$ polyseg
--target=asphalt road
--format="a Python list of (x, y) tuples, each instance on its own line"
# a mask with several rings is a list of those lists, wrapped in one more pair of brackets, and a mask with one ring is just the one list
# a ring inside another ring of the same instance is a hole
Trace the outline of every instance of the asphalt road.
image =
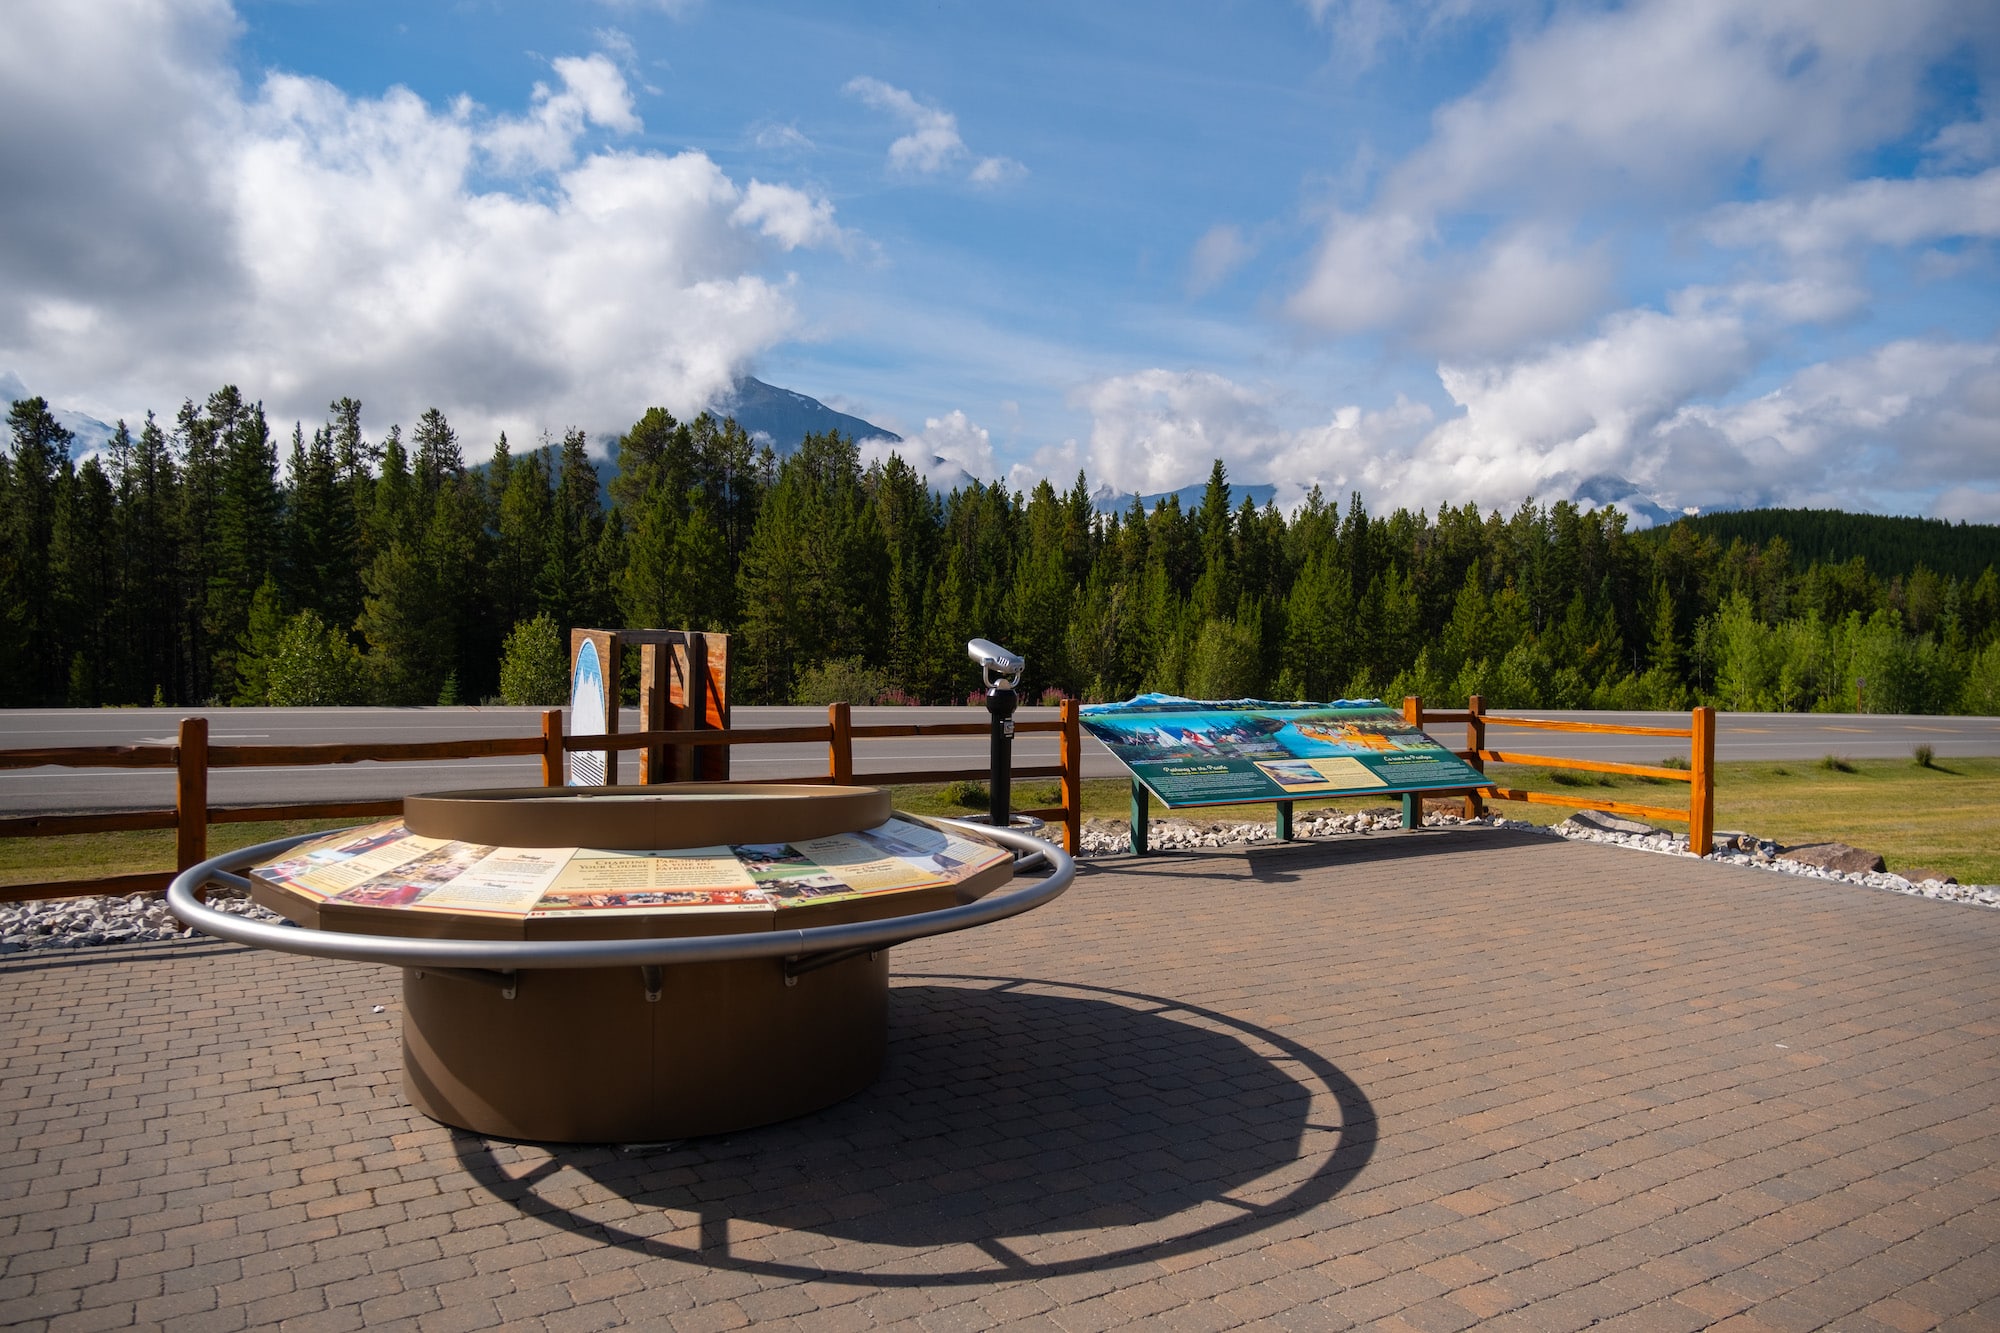
[[(421, 709), (0, 710), (0, 748), (171, 743), (181, 716), (206, 715), (212, 743), (279, 744), (394, 742), (540, 734), (540, 709), (425, 708)], [(1720, 759), (1904, 758), (1921, 742), (1943, 757), (2000, 756), (2000, 718), (1860, 715), (1724, 714), (1718, 718), (1717, 754)], [(537, 758), (383, 764), (372, 763), (292, 769), (212, 770), (209, 797), (214, 804), (382, 798), (435, 790), (540, 784)], [(171, 771), (43, 768), (0, 771), (0, 815), (162, 808), (172, 805)], [(1553, 733), (1489, 727), (1488, 747), (1537, 754), (1649, 763), (1685, 751), (1685, 742), (1667, 738)], [(985, 736), (858, 741), (855, 752), (857, 774), (928, 768), (983, 768), (988, 760)], [(819, 776), (827, 771), (824, 745), (739, 746), (732, 760), (735, 774), (742, 777)], [(854, 710), (855, 722), (986, 721), (981, 708), (863, 708)], [(823, 723), (824, 708), (737, 708), (733, 720), (739, 728)], [(1659, 726), (1686, 726), (1686, 714), (1540, 712), (1536, 716)], [(1056, 763), (1055, 735), (1022, 735), (1016, 741), (1015, 762), (1023, 766)], [(1100, 744), (1085, 737), (1085, 777), (1121, 777), (1123, 770)], [(1432, 735), (1456, 748), (1465, 744), (1462, 725), (1434, 725)], [(1053, 718), (1054, 709), (1023, 708), (1019, 718)], [(627, 778), (636, 774), (636, 755), (621, 757)], [(628, 710), (620, 726), (636, 730), (637, 715)]]

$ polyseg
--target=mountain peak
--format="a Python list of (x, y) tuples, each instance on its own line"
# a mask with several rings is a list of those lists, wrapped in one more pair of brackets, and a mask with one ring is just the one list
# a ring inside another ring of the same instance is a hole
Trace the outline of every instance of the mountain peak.
[(795, 451), (807, 434), (823, 434), (835, 430), (855, 440), (879, 439), (900, 443), (902, 437), (863, 419), (834, 410), (807, 395), (746, 376), (738, 380), (728, 396), (714, 404), (711, 410), (717, 416), (732, 417), (745, 432), (771, 446), (780, 457)]

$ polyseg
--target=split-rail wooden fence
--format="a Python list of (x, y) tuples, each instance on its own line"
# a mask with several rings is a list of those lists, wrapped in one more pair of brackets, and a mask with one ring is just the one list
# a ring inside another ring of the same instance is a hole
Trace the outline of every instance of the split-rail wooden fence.
[[(985, 780), (986, 769), (854, 772), (854, 742), (897, 738), (987, 735), (987, 721), (854, 724), (848, 704), (833, 704), (824, 725), (651, 731), (585, 736), (565, 735), (561, 710), (543, 712), (541, 735), (387, 744), (211, 745), (205, 717), (182, 719), (175, 744), (0, 749), (0, 769), (37, 767), (171, 769), (176, 773), (174, 808), (104, 813), (0, 817), (0, 838), (56, 836), (134, 830), (174, 829), (178, 870), (206, 859), (209, 826), (231, 823), (326, 818), (377, 818), (401, 814), (401, 798), (216, 806), (208, 800), (208, 775), (213, 769), (454, 760), (514, 756), (539, 756), (544, 787), (564, 785), (569, 752), (793, 743), (827, 745), (826, 772), (754, 781), (878, 785)], [(1714, 709), (1695, 708), (1685, 729), (1489, 714), (1475, 695), (1462, 710), (1427, 709), (1417, 696), (1404, 699), (1404, 717), (1414, 725), (1463, 722), (1467, 748), (1455, 752), (1483, 773), (1487, 762), (1625, 775), (1689, 784), (1688, 807), (1653, 806), (1494, 785), (1463, 797), (1467, 814), (1479, 814), (1486, 799), (1504, 799), (1687, 823), (1691, 850), (1706, 855), (1714, 832)], [(1493, 727), (1576, 733), (1606, 733), (1686, 739), (1691, 750), (1687, 769), (1566, 758), (1490, 748), (1487, 733)], [(1054, 806), (1018, 811), (1062, 825), (1066, 847), (1075, 852), (1081, 841), (1081, 742), (1077, 702), (1065, 701), (1057, 719), (1016, 720), (1016, 733), (1058, 733), (1058, 764), (1014, 768), (1014, 780), (1058, 778), (1060, 799)], [(89, 895), (163, 892), (176, 871), (152, 871), (103, 877), (0, 886), (0, 903)]]
[[(1432, 723), (1465, 723), (1467, 748), (1453, 752), (1483, 773), (1488, 762), (1630, 776), (1689, 785), (1689, 801), (1686, 808), (1640, 804), (1497, 786), (1466, 794), (1464, 801), (1467, 816), (1481, 814), (1485, 798), (1573, 808), (1603, 810), (1614, 814), (1687, 823), (1690, 850), (1699, 857), (1710, 853), (1714, 831), (1714, 767), (1715, 709), (1705, 706), (1692, 709), (1687, 728), (1605, 723), (1487, 713), (1480, 696), (1472, 696), (1464, 710), (1426, 709), (1420, 697), (1410, 696), (1402, 702), (1405, 721), (1420, 728)], [(1494, 727), (1550, 732), (1634, 735), (1688, 740), (1690, 753), (1686, 769), (1561, 757), (1489, 748), (1487, 732)]]
[[(0, 768), (64, 767), (174, 770), (174, 808), (102, 813), (0, 817), (0, 837), (41, 837), (153, 829), (176, 830), (176, 867), (182, 871), (206, 859), (209, 826), (230, 823), (329, 818), (379, 818), (401, 814), (402, 798), (217, 806), (208, 801), (209, 772), (223, 768), (300, 767), (367, 762), (411, 762), (536, 755), (542, 760), (542, 786), (564, 786), (569, 752), (700, 747), (823, 742), (827, 747), (826, 771), (750, 780), (763, 783), (813, 781), (847, 786), (986, 780), (986, 769), (926, 770), (855, 773), (854, 743), (895, 738), (989, 735), (989, 722), (854, 724), (848, 704), (831, 704), (824, 725), (630, 732), (610, 735), (565, 735), (561, 710), (544, 711), (540, 735), (407, 743), (275, 745), (211, 745), (207, 718), (183, 718), (174, 744), (0, 749)], [(1054, 733), (1059, 735), (1059, 763), (1014, 767), (1015, 781), (1057, 778), (1060, 798), (1056, 806), (1015, 811), (1061, 824), (1068, 849), (1078, 848), (1081, 834), (1081, 742), (1076, 701), (1065, 701), (1057, 719), (1015, 720), (1015, 733)], [(0, 903), (89, 895), (163, 892), (177, 871), (152, 871), (103, 877), (0, 886)]]

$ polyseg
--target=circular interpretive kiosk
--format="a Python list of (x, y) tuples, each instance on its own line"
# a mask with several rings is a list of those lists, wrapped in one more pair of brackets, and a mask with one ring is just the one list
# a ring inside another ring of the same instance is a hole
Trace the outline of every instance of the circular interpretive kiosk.
[[(283, 951), (404, 967), (404, 1091), (417, 1108), (445, 1123), (498, 1137), (561, 1142), (658, 1141), (748, 1128), (816, 1110), (858, 1092), (879, 1074), (886, 1042), (889, 946), (1000, 920), (1046, 903), (1068, 888), (1075, 866), (1064, 853), (1026, 834), (896, 813), (880, 788), (686, 782), (639, 787), (467, 791), (406, 798), (403, 819), (261, 845), (208, 860), (175, 878), (168, 901), (180, 919), (213, 936)], [(204, 906), (199, 895), (209, 883), (241, 887), (288, 924), (253, 921)], [(1010, 887), (1016, 868), (1046, 864), (1046, 877)]]

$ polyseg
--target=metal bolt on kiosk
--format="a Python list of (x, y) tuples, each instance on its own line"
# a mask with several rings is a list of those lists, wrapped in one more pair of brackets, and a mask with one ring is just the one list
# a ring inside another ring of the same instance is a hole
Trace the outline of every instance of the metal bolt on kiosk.
[(1014, 732), (1013, 716), (1018, 704), (1016, 689), (1025, 666), (1025, 659), (981, 637), (968, 641), (967, 652), (971, 660), (982, 668), (986, 688), (985, 705), (991, 717), (989, 820), (992, 827), (1006, 828), (1011, 821), (1011, 745)]

